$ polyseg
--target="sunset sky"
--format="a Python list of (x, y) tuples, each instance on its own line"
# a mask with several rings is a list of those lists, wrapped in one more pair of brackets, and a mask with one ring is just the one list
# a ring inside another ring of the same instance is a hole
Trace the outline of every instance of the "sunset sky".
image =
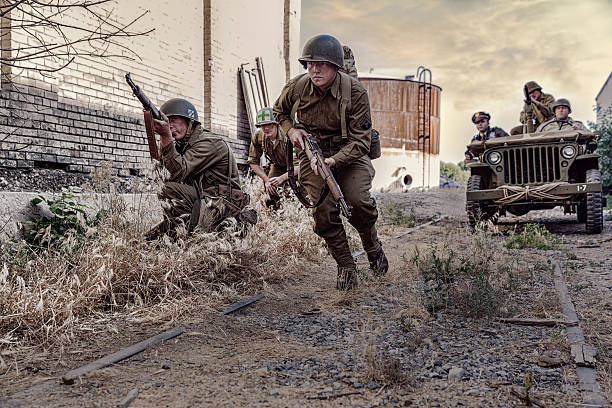
[(525, 81), (536, 80), (542, 87), (544, 92), (569, 99), (572, 104), (572, 118), (584, 121), (594, 120), (595, 98), (612, 70), (612, 0), (517, 0), (513, 1), (441, 0), (417, 1), (367, 0), (302, 0), (301, 45), (316, 34), (331, 34), (353, 49), (358, 70), (366, 74), (373, 67), (373, 74), (390, 75), (399, 77), (414, 74), (419, 64), (431, 69), (434, 83), (442, 87), (441, 120), (441, 160), (457, 162), (462, 159), (465, 146), (476, 130), (469, 118), (475, 111), (484, 110), (492, 115), (491, 123), (507, 130), (518, 124), (519, 113), (522, 108), (522, 88)]

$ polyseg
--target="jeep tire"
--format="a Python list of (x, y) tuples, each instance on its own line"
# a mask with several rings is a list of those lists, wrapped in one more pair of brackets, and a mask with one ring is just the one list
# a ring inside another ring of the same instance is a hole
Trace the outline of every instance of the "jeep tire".
[(578, 223), (585, 223), (586, 221), (587, 216), (586, 207), (586, 203), (587, 202), (583, 201), (579, 203), (578, 202), (576, 209), (576, 211)]
[[(585, 225), (587, 234), (598, 234), (602, 232), (603, 226), (603, 217), (602, 196), (602, 192), (594, 192), (592, 193), (586, 193), (586, 216)], [(589, 183), (601, 183), (601, 172), (597, 169), (591, 169), (586, 172), (585, 182)]]
[[(476, 226), (477, 222), (486, 219), (486, 214), (483, 208), (483, 202), (475, 200), (466, 200), (466, 210), (470, 227), (474, 228)], [(471, 175), (468, 181), (467, 186), (467, 191), (477, 191), (483, 189), (483, 182), (481, 176), (477, 175)]]

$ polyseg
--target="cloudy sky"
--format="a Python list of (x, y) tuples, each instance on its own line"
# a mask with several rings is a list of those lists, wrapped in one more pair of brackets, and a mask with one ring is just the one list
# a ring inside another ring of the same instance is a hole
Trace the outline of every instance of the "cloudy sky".
[(572, 118), (585, 121), (594, 120), (595, 97), (612, 70), (612, 0), (430, 0), (426, 1), (404, 0), (302, 0), (301, 46), (313, 35), (330, 34), (352, 47), (359, 71), (402, 77), (415, 73), (417, 66), (422, 65), (432, 70), (433, 82), (442, 87), (441, 120), (441, 160), (457, 162), (462, 159), (465, 145), (476, 131), (469, 118), (475, 111), (484, 110), (492, 115), (491, 123), (507, 130), (518, 124), (519, 113), (522, 108), (522, 88), (525, 81), (536, 80), (545, 92), (570, 99), (572, 106)]

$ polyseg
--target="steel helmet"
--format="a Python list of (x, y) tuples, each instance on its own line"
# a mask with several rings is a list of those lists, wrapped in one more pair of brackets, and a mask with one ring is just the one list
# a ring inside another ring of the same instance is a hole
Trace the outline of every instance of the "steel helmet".
[(256, 126), (259, 127), (269, 124), (278, 124), (278, 123), (275, 119), (273, 113), (273, 109), (269, 107), (265, 107), (265, 108), (260, 109), (257, 114), (256, 121)]
[(526, 88), (527, 86), (528, 93), (530, 93), (536, 90), (540, 90), (542, 89), (537, 82), (533, 81), (530, 81), (525, 84)]
[(184, 99), (179, 98), (175, 98), (169, 100), (162, 105), (160, 109), (167, 117), (176, 116), (180, 116), (192, 121), (199, 123), (199, 120), (197, 111), (193, 104), (188, 101)]
[(334, 37), (329, 35), (318, 35), (307, 41), (303, 49), (302, 56), (298, 59), (304, 68), (306, 68), (308, 62), (328, 62), (339, 68), (342, 68), (344, 63), (344, 51), (342, 46), (338, 40)]
[(561, 106), (567, 106), (569, 110), (569, 114), (570, 113), (572, 112), (571, 107), (570, 101), (564, 98), (560, 98), (556, 100), (552, 105), (553, 112), (555, 111), (556, 107)]

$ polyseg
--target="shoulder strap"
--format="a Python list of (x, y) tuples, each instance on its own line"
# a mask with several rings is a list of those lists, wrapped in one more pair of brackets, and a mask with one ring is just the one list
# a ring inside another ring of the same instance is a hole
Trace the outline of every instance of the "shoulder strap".
[(351, 78), (349, 75), (339, 71), (341, 83), (341, 122), (342, 140), (345, 141), (348, 139), (347, 118), (346, 114), (347, 108), (350, 110), (351, 102)]
[(307, 73), (303, 73), (296, 81), (294, 89), (294, 94), (297, 96), (292, 107), (291, 112), (291, 120), (295, 122), (295, 117), (301, 100), (301, 96), (306, 86), (307, 82), (309, 78)]

